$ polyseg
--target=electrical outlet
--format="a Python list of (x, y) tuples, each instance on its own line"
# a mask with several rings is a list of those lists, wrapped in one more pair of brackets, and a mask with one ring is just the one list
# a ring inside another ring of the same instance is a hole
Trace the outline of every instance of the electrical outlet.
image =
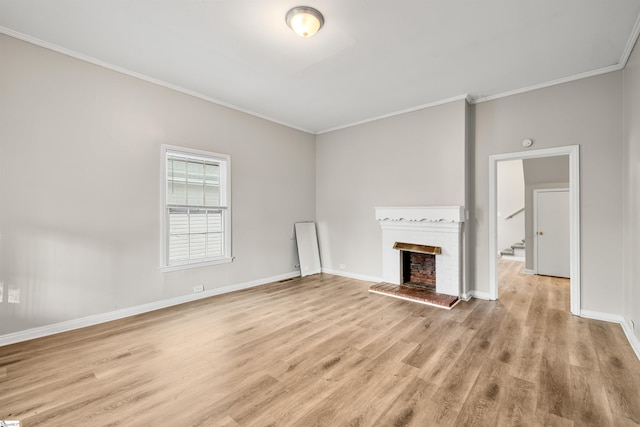
[(345, 264), (339, 264), (339, 269), (343, 270), (347, 269), (346, 268)]
[(204, 285), (198, 285), (193, 287), (193, 292), (196, 293), (203, 292), (204, 290)]

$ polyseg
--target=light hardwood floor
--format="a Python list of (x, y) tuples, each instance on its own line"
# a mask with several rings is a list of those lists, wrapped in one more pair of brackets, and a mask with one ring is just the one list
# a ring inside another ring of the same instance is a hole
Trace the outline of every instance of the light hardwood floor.
[(556, 425), (631, 426), (640, 424), (640, 364), (619, 325), (570, 316), (568, 280), (523, 275), (520, 262), (501, 262), (501, 300), (460, 302), (451, 312), (366, 292), (370, 283), (327, 275), (318, 275), (229, 294), (29, 342), (0, 347), (0, 419), (20, 420), (23, 426), (161, 426), (264, 426), (269, 425), (324, 426), (467, 426)]

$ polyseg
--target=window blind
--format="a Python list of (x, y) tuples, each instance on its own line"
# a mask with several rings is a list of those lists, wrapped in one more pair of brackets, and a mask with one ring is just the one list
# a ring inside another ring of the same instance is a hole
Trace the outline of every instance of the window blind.
[(221, 207), (220, 182), (220, 165), (211, 161), (188, 159), (168, 155), (167, 160), (167, 205), (193, 206), (210, 207)]
[(223, 228), (222, 210), (216, 209), (186, 208), (169, 208), (169, 264), (179, 261), (184, 261), (222, 256), (223, 252), (222, 240)]

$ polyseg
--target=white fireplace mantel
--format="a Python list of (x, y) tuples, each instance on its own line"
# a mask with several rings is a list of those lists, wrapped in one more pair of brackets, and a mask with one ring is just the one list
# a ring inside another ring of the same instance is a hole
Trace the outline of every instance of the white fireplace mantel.
[(420, 207), (375, 207), (376, 218), (379, 222), (382, 230), (383, 280), (388, 283), (400, 284), (401, 278), (401, 255), (399, 250), (393, 248), (394, 242), (400, 242), (423, 245), (440, 246), (443, 253), (436, 255), (436, 292), (456, 296), (461, 296), (463, 271), (462, 256), (462, 236), (465, 211), (463, 206), (424, 206)]
[(446, 222), (463, 223), (465, 218), (464, 207), (460, 206), (432, 206), (427, 207), (379, 207), (375, 208), (376, 216), (376, 220), (381, 221), (391, 221)]

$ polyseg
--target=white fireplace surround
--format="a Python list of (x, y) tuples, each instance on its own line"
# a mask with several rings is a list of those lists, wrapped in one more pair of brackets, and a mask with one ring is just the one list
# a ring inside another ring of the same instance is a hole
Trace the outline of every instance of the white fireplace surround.
[(465, 217), (464, 206), (424, 206), (422, 207), (379, 207), (375, 208), (376, 219), (380, 224), (382, 232), (383, 280), (388, 283), (399, 285), (402, 279), (401, 264), (401, 251), (392, 248), (395, 242), (399, 242), (442, 247), (442, 253), (436, 256), (436, 292), (460, 297), (462, 290), (463, 264), (462, 252), (463, 244), (462, 236)]

